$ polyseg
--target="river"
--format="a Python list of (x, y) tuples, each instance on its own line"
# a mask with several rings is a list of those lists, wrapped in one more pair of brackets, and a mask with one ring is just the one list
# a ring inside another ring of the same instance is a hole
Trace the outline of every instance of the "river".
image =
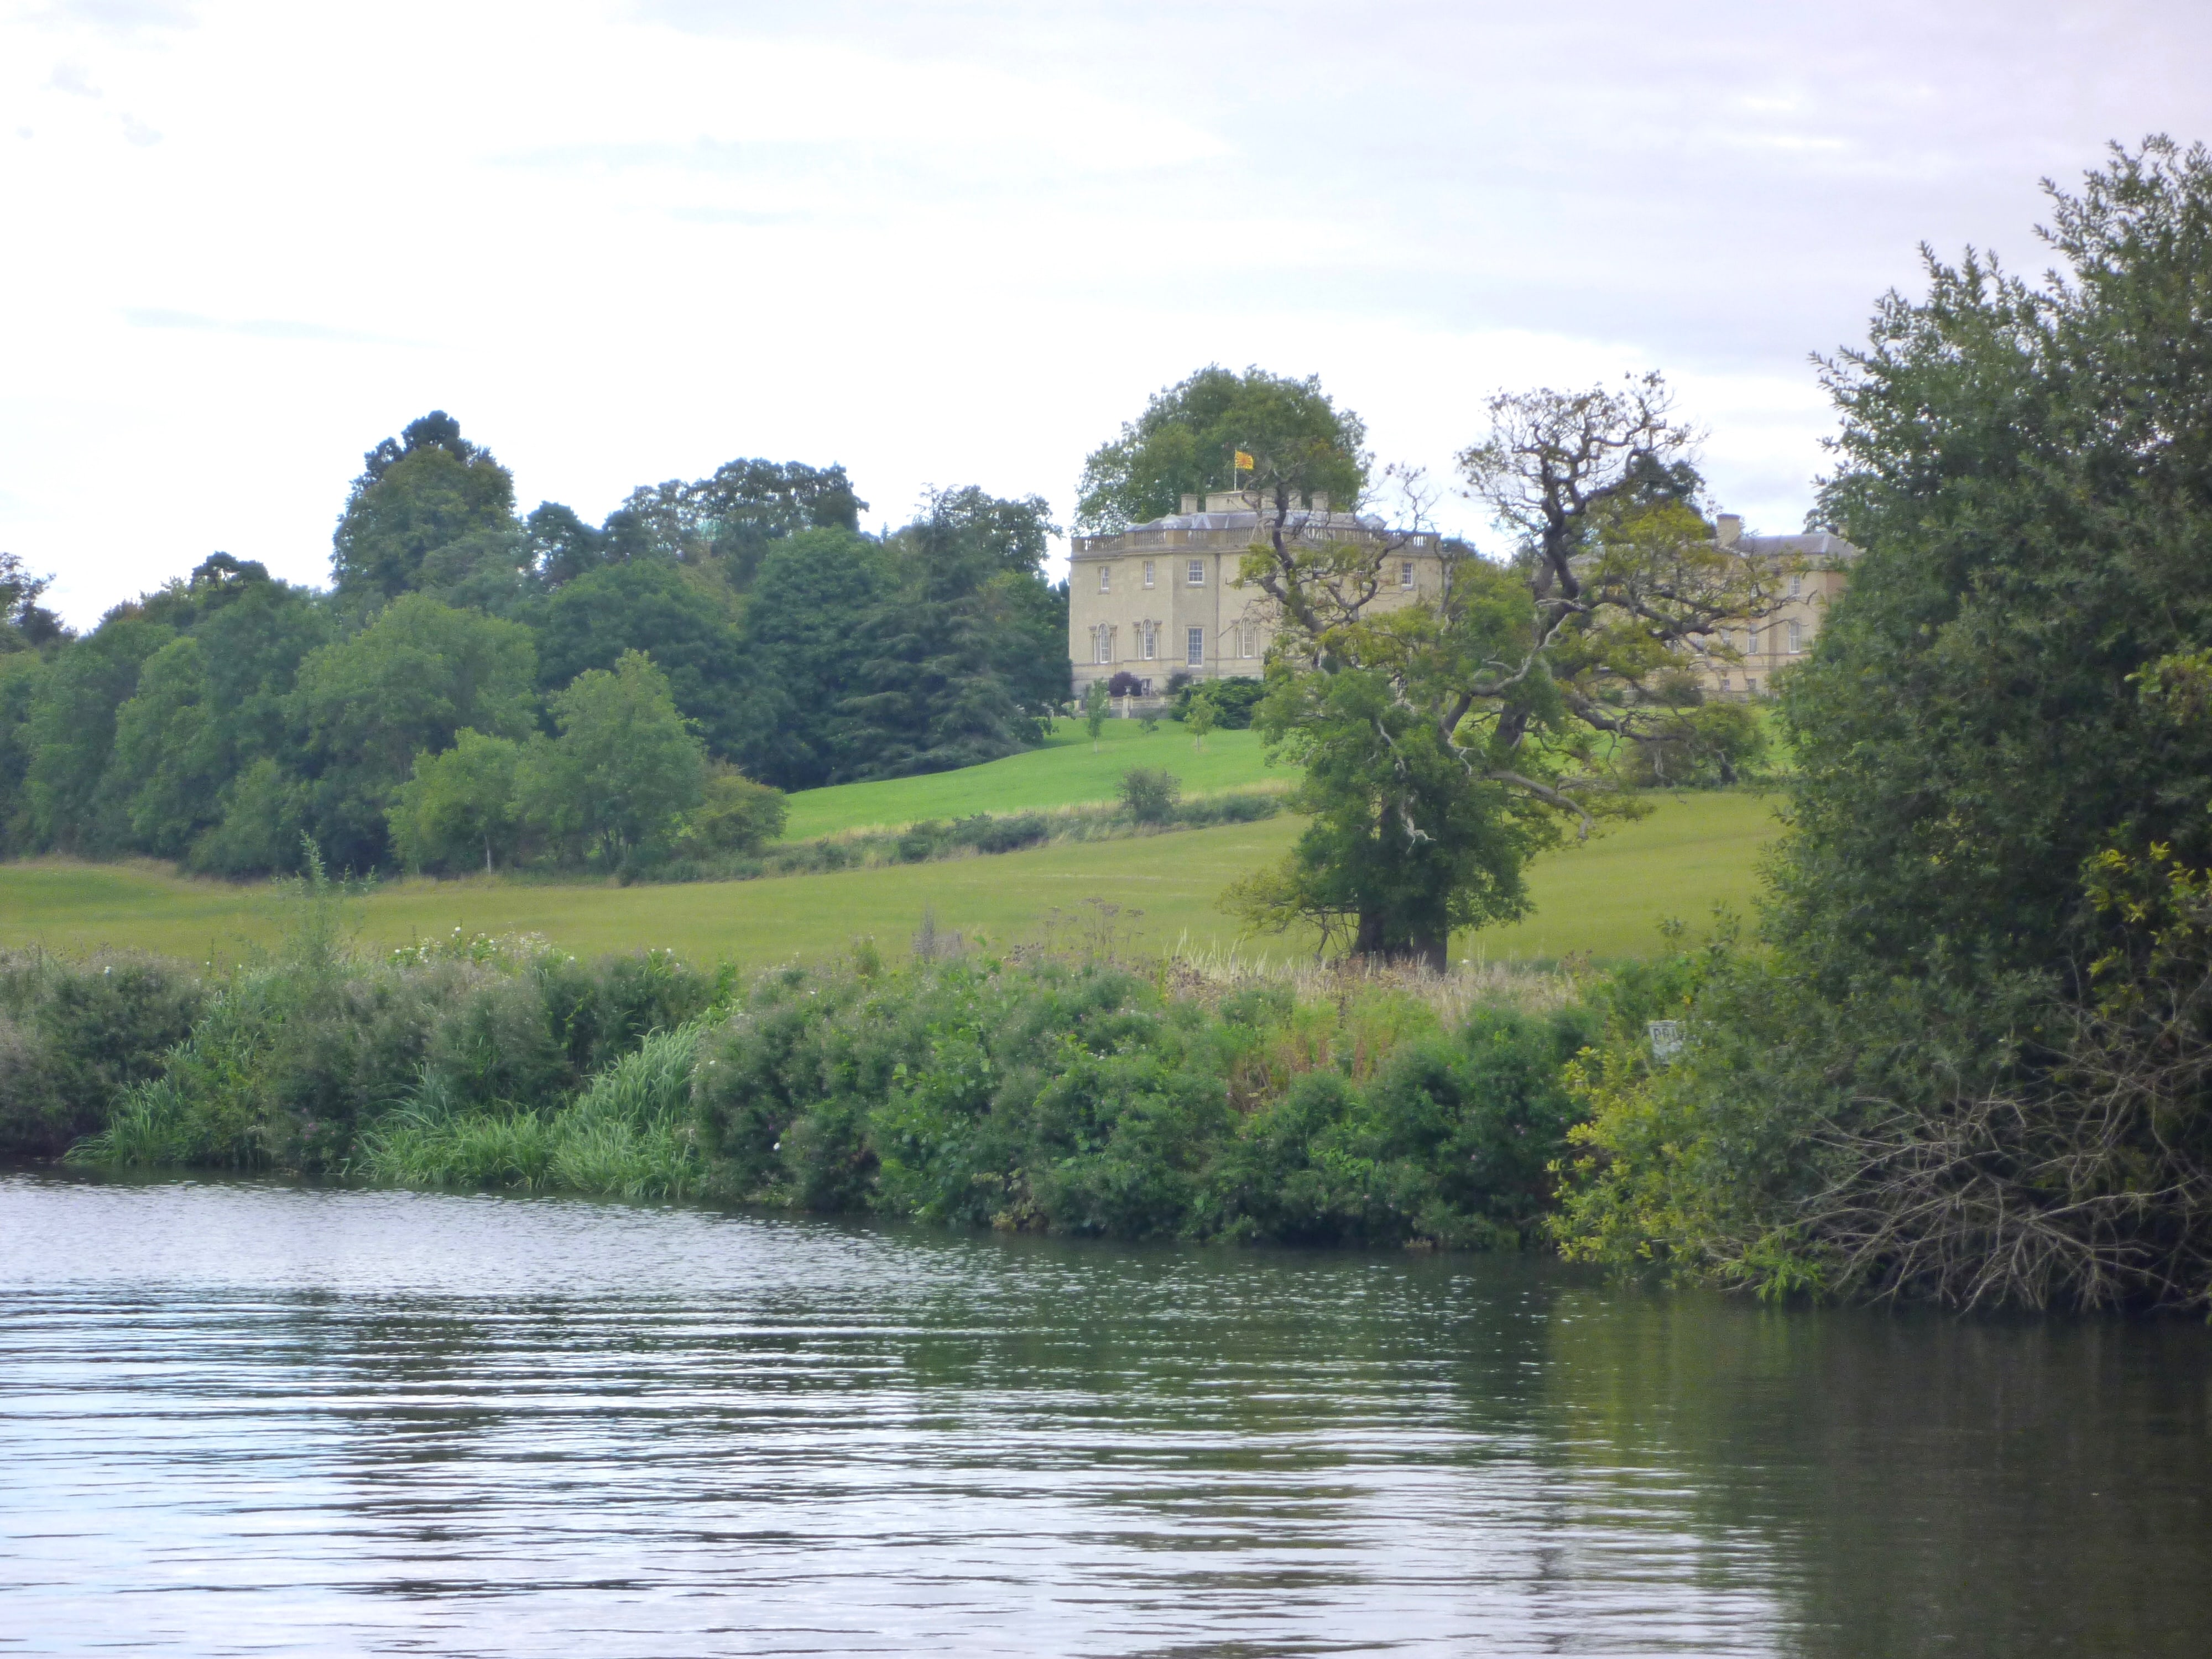
[(0, 1654), (89, 1652), (654, 1656), (919, 1653), (1191, 1656), (1326, 1654), (2203, 1655), (2212, 1615), (2212, 1336), (2196, 1322), (1996, 1320), (1796, 1309), (1617, 1288), (1534, 1260), (1108, 1245), (659, 1207), (207, 1182), (100, 1182), (18, 1173), (0, 1178)]

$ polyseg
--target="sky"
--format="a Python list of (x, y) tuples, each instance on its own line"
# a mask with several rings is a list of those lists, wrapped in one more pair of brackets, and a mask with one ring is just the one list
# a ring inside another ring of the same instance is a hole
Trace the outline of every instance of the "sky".
[(932, 485), (1046, 496), (1066, 522), (1084, 459), (1160, 389), (1209, 362), (1320, 379), (1366, 420), (1376, 459), (1428, 468), (1440, 527), (1501, 545), (1451, 474), (1494, 392), (1663, 371), (1695, 425), (1715, 504), (1769, 532), (1801, 526), (1832, 422), (1811, 357), (1861, 340), (1877, 295), (1919, 288), (1919, 244), (1952, 258), (1970, 243), (2040, 271), (2041, 178), (2075, 182), (2113, 140), (2212, 137), (2212, 4), (2204, 0), (1576, 3), (882, 0), (307, 5), (246, 0), (0, 0), (0, 544), (57, 580), (47, 601), (78, 626), (221, 549), (302, 582), (327, 580), (331, 531), (365, 449), (434, 406), (513, 468), (522, 507), (558, 499), (596, 521), (639, 483), (701, 477), (739, 455), (848, 466), (876, 525), (903, 523)]

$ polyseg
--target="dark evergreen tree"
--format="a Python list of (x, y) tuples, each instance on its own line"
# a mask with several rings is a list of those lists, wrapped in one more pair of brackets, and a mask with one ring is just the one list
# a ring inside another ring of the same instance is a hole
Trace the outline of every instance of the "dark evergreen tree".
[(603, 567), (556, 590), (531, 613), (538, 650), (539, 685), (548, 693), (559, 690), (586, 670), (611, 670), (626, 651), (646, 652), (667, 678), (678, 711), (693, 723), (718, 757), (730, 754), (743, 729), (738, 706), (743, 694), (742, 641), (730, 599), (714, 578), (655, 560)]

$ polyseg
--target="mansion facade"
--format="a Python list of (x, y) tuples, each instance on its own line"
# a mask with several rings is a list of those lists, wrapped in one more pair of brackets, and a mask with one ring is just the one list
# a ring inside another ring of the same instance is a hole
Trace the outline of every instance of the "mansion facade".
[[(1070, 538), (1069, 646), (1076, 695), (1124, 672), (1139, 681), (1142, 696), (1163, 696), (1170, 674), (1198, 680), (1260, 676), (1276, 629), (1274, 602), (1239, 579), (1243, 558), (1251, 547), (1267, 539), (1273, 510), (1262, 514), (1257, 492), (1218, 491), (1183, 496), (1180, 513), (1108, 535)], [(1315, 492), (1307, 508), (1291, 510), (1285, 528), (1293, 536), (1320, 542), (1364, 541), (1389, 550), (1376, 608), (1391, 608), (1442, 592), (1443, 568), (1437, 536), (1428, 532), (1391, 532), (1380, 519), (1330, 511), (1327, 495)]]
[[(1239, 579), (1246, 551), (1266, 539), (1272, 517), (1255, 492), (1218, 491), (1183, 496), (1180, 513), (1106, 535), (1070, 538), (1069, 648), (1076, 696), (1124, 673), (1137, 681), (1139, 697), (1164, 696), (1171, 674), (1198, 681), (1261, 675), (1276, 624), (1274, 601)], [(1809, 650), (1833, 599), (1843, 591), (1859, 550), (1833, 533), (1746, 537), (1740, 515), (1723, 514), (1717, 520), (1717, 544), (1772, 562), (1784, 589), (1771, 616), (1724, 629), (1721, 641), (1740, 654), (1734, 662), (1701, 653), (1697, 670), (1707, 696), (1743, 699), (1771, 690), (1774, 674)], [(1386, 553), (1376, 609), (1388, 610), (1443, 592), (1443, 567), (1439, 537), (1430, 532), (1391, 532), (1380, 518), (1331, 511), (1326, 495), (1316, 492), (1308, 508), (1291, 510), (1286, 528), (1291, 535), (1319, 542), (1364, 541)]]
[(1861, 550), (1833, 532), (1745, 537), (1740, 515), (1723, 514), (1717, 518), (1717, 543), (1772, 562), (1784, 586), (1778, 610), (1755, 623), (1738, 623), (1723, 630), (1723, 642), (1740, 654), (1735, 662), (1705, 656), (1699, 662), (1699, 678), (1706, 696), (1739, 701), (1771, 690), (1774, 675), (1809, 650), (1822, 625), (1827, 608), (1847, 585), (1849, 568)]

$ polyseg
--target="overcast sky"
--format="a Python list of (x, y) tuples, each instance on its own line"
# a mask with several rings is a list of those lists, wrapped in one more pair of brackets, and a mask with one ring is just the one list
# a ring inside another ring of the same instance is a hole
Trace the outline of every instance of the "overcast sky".
[[(736, 455), (847, 465), (877, 522), (902, 522), (927, 484), (1046, 495), (1065, 517), (1083, 458), (1159, 388), (1206, 362), (1311, 374), (1367, 419), (1377, 455), (1448, 472), (1491, 391), (1664, 369), (1707, 437), (1703, 459), (1717, 501), (1769, 531), (1799, 527), (1829, 422), (1808, 356), (1856, 339), (1881, 290), (1917, 283), (1915, 244), (1984, 246), (2039, 270), (2039, 176), (2075, 180), (2111, 138), (2212, 137), (2212, 3), (1921, 0), (1907, 3), (1204, 3), (669, 0), (644, 4), (63, 0), (0, 9), (0, 544), (59, 578), (52, 600), (76, 624), (221, 548), (299, 580), (325, 579), (331, 527), (365, 448), (435, 406), (514, 468), (522, 506), (556, 498), (596, 520), (639, 483), (700, 476)], [(1470, 507), (1448, 501), (1444, 524), (1497, 544)]]

